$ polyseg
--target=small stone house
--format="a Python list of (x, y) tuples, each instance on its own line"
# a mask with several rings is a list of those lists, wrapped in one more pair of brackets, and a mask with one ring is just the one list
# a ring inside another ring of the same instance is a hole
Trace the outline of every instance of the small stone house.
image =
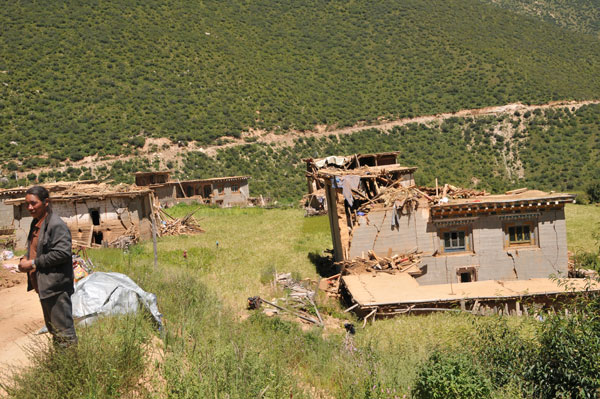
[[(72, 234), (73, 244), (90, 247), (95, 246), (109, 245), (124, 236), (134, 236), (140, 239), (150, 239), (152, 232), (151, 214), (152, 210), (153, 192), (148, 189), (133, 188), (125, 185), (112, 187), (101, 184), (80, 184), (62, 183), (62, 190), (49, 189), (52, 209), (54, 213), (58, 214), (68, 226)], [(4, 201), (5, 204), (13, 207), (13, 219), (12, 224), (15, 230), (16, 242), (16, 249), (25, 249), (27, 237), (32, 219), (26, 207), (23, 188), (22, 197)]]
[(241, 206), (247, 206), (250, 198), (248, 184), (249, 176), (237, 176), (190, 180), (177, 181), (173, 181), (169, 179), (170, 172), (137, 172), (135, 176), (137, 186), (146, 187), (153, 191), (161, 205), (166, 206), (171, 206), (179, 202), (195, 201), (206, 204), (215, 204), (222, 207)]

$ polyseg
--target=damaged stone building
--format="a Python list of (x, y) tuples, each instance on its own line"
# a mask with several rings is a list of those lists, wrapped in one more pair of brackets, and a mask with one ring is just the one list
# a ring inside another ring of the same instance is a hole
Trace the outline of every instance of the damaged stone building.
[(154, 192), (161, 205), (166, 206), (171, 206), (179, 202), (195, 201), (201, 203), (218, 205), (222, 207), (241, 206), (245, 206), (249, 204), (250, 199), (248, 181), (250, 176), (238, 176), (222, 177), (207, 179), (203, 179), (176, 181), (170, 180), (170, 171), (164, 171), (160, 172), (137, 172), (135, 175), (135, 181), (137, 186), (146, 187)]
[(356, 154), (349, 156), (331, 156), (323, 158), (307, 158), (302, 161), (306, 163), (307, 193), (300, 202), (305, 209), (307, 216), (318, 215), (327, 213), (327, 204), (325, 190), (325, 185), (318, 175), (320, 170), (332, 167), (335, 168), (340, 168), (344, 170), (361, 168), (362, 167), (376, 167), (396, 164), (396, 159), (399, 152), (389, 152), (385, 153)]
[[(568, 271), (565, 212), (565, 204), (574, 202), (575, 196), (570, 194), (521, 189), (498, 195), (446, 185), (435, 189), (415, 186), (413, 176), (416, 169), (395, 164), (341, 169), (338, 165), (320, 169), (317, 174), (325, 189), (335, 259), (342, 267), (341, 284), (355, 304), (369, 310), (385, 306), (408, 304), (425, 306), (468, 299), (522, 297), (524, 292), (538, 293), (561, 292), (565, 291), (549, 280), (550, 276), (567, 277)], [(363, 273), (352, 273), (353, 268), (360, 269)]]
[[(109, 245), (123, 237), (130, 236), (140, 239), (151, 239), (152, 229), (151, 219), (153, 195), (152, 191), (146, 188), (139, 188), (123, 185), (113, 187), (92, 182), (77, 182), (75, 183), (58, 183), (46, 185), (51, 194), (52, 210), (64, 220), (71, 232), (74, 246), (83, 246), (87, 247)], [(13, 208), (12, 225), (14, 229), (16, 249), (22, 249), (26, 247), (27, 236), (32, 219), (27, 209), (24, 198), (26, 189), (22, 187), (19, 198), (5, 200), (4, 204)]]

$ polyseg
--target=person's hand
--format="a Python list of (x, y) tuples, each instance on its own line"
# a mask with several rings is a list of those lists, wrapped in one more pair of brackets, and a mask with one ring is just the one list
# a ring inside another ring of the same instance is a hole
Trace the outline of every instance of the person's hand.
[(23, 256), (20, 260), (18, 267), (19, 271), (24, 273), (33, 270), (32, 261), (27, 259), (24, 257)]

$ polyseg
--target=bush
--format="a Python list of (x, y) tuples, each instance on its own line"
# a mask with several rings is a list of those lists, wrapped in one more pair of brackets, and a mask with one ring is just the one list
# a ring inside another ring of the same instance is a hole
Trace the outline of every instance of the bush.
[(133, 137), (129, 140), (129, 144), (137, 148), (142, 148), (145, 144), (145, 138), (141, 136), (136, 136), (134, 137)]
[(520, 336), (517, 330), (508, 326), (506, 318), (493, 318), (490, 320), (485, 320), (477, 325), (477, 332), (476, 351), (484, 369), (493, 383), (494, 387), (499, 388), (511, 383), (517, 386), (521, 384), (521, 378), (530, 363), (531, 355), (535, 353), (531, 342), (524, 339)]
[(591, 203), (600, 203), (600, 182), (596, 182), (591, 184), (587, 187), (586, 192)]
[(74, 162), (78, 161), (84, 158), (84, 156), (79, 150), (73, 149), (69, 154), (69, 159)]
[(575, 266), (576, 269), (587, 269), (600, 270), (600, 258), (598, 253), (588, 252), (579, 252), (574, 256)]
[(489, 397), (491, 392), (491, 382), (489, 378), (481, 372), (481, 368), (476, 365), (472, 356), (466, 352), (460, 353), (442, 353), (436, 349), (421, 368), (418, 374), (413, 393), (414, 397), (420, 399), (447, 399), (458, 398), (462, 399), (475, 398), (479, 399)]
[(600, 320), (598, 314), (600, 302), (596, 299), (578, 307), (577, 312), (573, 312), (567, 317), (559, 315), (548, 315), (547, 319), (540, 327), (539, 338), (540, 346), (531, 368), (525, 375), (532, 385), (534, 396), (541, 398), (597, 398), (600, 394)]

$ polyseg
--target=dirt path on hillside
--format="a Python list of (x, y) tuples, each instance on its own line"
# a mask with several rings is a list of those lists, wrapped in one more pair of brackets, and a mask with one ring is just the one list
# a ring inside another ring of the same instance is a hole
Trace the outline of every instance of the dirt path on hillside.
[(29, 364), (28, 353), (28, 348), (38, 347), (46, 342), (46, 335), (34, 335), (44, 324), (42, 311), (37, 294), (32, 291), (26, 292), (26, 278), (24, 273), (12, 274), (8, 280), (4, 280), (5, 271), (1, 276), (3, 282), (10, 281), (8, 288), (4, 283), (0, 286), (0, 382), (4, 382), (10, 378), (10, 374)]
[[(428, 124), (441, 122), (452, 117), (466, 117), (497, 116), (508, 113), (532, 111), (536, 109), (561, 108), (567, 107), (577, 109), (585, 105), (594, 104), (600, 104), (600, 100), (590, 100), (588, 101), (557, 101), (545, 104), (535, 105), (528, 105), (520, 103), (513, 103), (504, 105), (474, 109), (467, 109), (452, 113), (446, 113), (408, 118), (392, 121), (382, 121), (377, 124), (360, 124), (350, 127), (338, 129), (334, 126), (317, 126), (315, 130), (302, 132), (298, 131), (291, 131), (284, 134), (277, 134), (260, 130), (252, 130), (243, 133), (241, 138), (237, 139), (229, 137), (227, 144), (207, 146), (199, 146), (193, 143), (181, 147), (166, 138), (148, 138), (139, 155), (124, 156), (101, 160), (94, 156), (89, 156), (78, 162), (73, 162), (70, 166), (77, 167), (85, 166), (95, 168), (102, 166), (107, 166), (119, 160), (124, 161), (140, 157), (152, 160), (160, 160), (161, 168), (167, 169), (166, 164), (171, 161), (178, 167), (182, 165), (182, 157), (185, 152), (200, 151), (211, 157), (215, 157), (219, 150), (242, 145), (248, 144), (250, 139), (254, 142), (284, 146), (291, 146), (297, 138), (321, 137), (330, 135), (343, 136), (370, 129), (390, 130), (395, 127), (416, 123)], [(23, 177), (32, 172), (38, 174), (43, 171), (54, 170), (65, 170), (66, 166), (58, 168), (41, 168), (29, 170), (20, 173), (18, 177)]]
[[(300, 132), (296, 130), (284, 135), (277, 135), (273, 133), (269, 133), (256, 135), (251, 132), (243, 137), (249, 137), (258, 136), (256, 141), (269, 144), (274, 143), (284, 145), (292, 145), (295, 139), (299, 137), (319, 137), (332, 135), (339, 136), (351, 134), (369, 129), (390, 130), (395, 127), (403, 126), (416, 123), (421, 124), (438, 123), (453, 117), (458, 117), (462, 118), (467, 117), (496, 116), (508, 113), (532, 111), (536, 109), (561, 108), (567, 107), (577, 109), (585, 105), (592, 104), (600, 104), (600, 100), (592, 100), (588, 101), (552, 102), (551, 103), (539, 105), (528, 105), (520, 103), (515, 103), (499, 106), (463, 110), (453, 113), (446, 113), (402, 119), (393, 121), (383, 121), (379, 124), (359, 125), (340, 129), (321, 127), (314, 131)], [(208, 155), (215, 156), (218, 150), (221, 149), (246, 144), (248, 143), (242, 138), (223, 145), (206, 147), (202, 151)]]

